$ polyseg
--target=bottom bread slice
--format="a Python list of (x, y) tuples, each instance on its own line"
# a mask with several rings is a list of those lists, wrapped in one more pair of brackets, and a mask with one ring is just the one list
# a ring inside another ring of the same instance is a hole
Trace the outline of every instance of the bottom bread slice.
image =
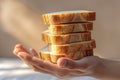
[(57, 63), (57, 60), (62, 57), (66, 57), (74, 60), (78, 60), (84, 57), (89, 56), (93, 56), (93, 49), (89, 50), (86, 50), (80, 51), (77, 53), (72, 53), (68, 55), (57, 54), (53, 54), (49, 51), (49, 47), (45, 47), (47, 48), (42, 48), (44, 49), (40, 50), (39, 54), (38, 54), (40, 58), (46, 61), (52, 62), (53, 63)]

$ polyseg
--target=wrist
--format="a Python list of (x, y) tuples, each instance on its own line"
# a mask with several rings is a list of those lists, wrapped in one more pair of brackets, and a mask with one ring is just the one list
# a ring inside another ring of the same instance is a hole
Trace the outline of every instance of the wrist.
[(101, 58), (100, 57), (100, 62), (98, 66), (97, 64), (97, 66), (94, 73), (94, 77), (101, 79), (102, 79), (102, 80), (107, 78), (108, 79), (113, 80), (120, 79), (120, 62), (116, 61), (109, 60)]

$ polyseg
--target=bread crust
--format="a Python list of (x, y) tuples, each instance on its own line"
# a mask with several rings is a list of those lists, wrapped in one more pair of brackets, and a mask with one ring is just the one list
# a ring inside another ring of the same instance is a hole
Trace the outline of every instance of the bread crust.
[(89, 40), (91, 41), (78, 42), (69, 44), (59, 45), (50, 45), (50, 50), (52, 53), (53, 54), (63, 54), (68, 55), (72, 53), (76, 53), (75, 54), (79, 52), (79, 51), (88, 50), (95, 48), (96, 46), (95, 40)]
[(56, 64), (58, 59), (62, 57), (66, 57), (74, 60), (78, 60), (84, 57), (91, 56), (93, 56), (93, 49), (89, 50), (80, 51), (77, 53), (72, 53), (68, 55), (56, 54), (51, 54), (51, 52), (49, 51), (43, 51), (41, 50), (38, 55), (39, 55), (40, 58), (46, 61), (48, 61)]
[(38, 55), (39, 55), (40, 58), (46, 61), (52, 62), (51, 61), (50, 52), (42, 51), (40, 51)]
[(56, 13), (52, 13), (48, 14), (50, 13), (42, 15), (42, 17), (44, 24), (50, 25), (51, 24), (61, 24), (70, 23), (81, 22), (94, 21), (96, 19), (95, 14), (96, 16), (96, 12), (92, 11), (75, 11), (71, 12), (67, 11), (69, 12), (67, 13), (62, 12), (61, 14), (57, 14), (61, 12)]
[(72, 43), (75, 42), (87, 41), (91, 40), (91, 32), (78, 33), (74, 33), (61, 35), (53, 35), (48, 32), (48, 31), (44, 31), (46, 32), (43, 32), (42, 37), (43, 41), (47, 42), (46, 43), (59, 45)]
[(38, 54), (40, 58), (46, 61), (49, 61), (56, 64), (58, 59), (62, 57), (66, 57), (74, 60), (78, 60), (84, 57), (89, 56), (93, 56), (93, 49), (96, 48), (96, 43), (94, 39), (91, 39), (91, 30), (93, 30), (93, 22), (90, 21), (96, 21), (96, 12), (92, 11), (80, 10), (77, 10), (73, 11), (66, 11), (58, 12), (43, 14), (42, 17), (44, 24), (49, 25), (48, 30), (42, 33), (42, 37), (43, 41), (44, 41), (49, 44), (49, 46), (40, 50), (39, 54)]
[(87, 22), (83, 23), (77, 23), (65, 24), (55, 25), (51, 25), (48, 27), (50, 34), (54, 34), (58, 35), (63, 34), (73, 33), (80, 32), (84, 32), (93, 30), (93, 23), (91, 22)]

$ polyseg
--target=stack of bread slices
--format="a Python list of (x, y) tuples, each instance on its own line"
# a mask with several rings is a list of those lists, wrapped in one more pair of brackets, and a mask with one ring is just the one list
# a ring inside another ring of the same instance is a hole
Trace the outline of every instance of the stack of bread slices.
[(84, 57), (88, 56), (92, 56), (93, 54), (93, 50), (96, 46), (95, 40), (91, 38), (91, 30), (93, 30), (93, 22), (91, 21), (95, 21), (96, 17), (96, 12), (92, 11), (81, 10), (77, 10), (75, 11), (66, 11), (56, 12), (52, 13), (44, 14), (42, 16), (44, 23), (44, 24), (49, 25), (49, 29), (43, 32), (42, 36), (43, 40), (44, 41), (49, 44), (49, 45), (44, 48), (40, 50), (39, 56), (44, 60), (49, 61), (53, 63), (57, 63), (57, 60), (61, 57), (66, 57), (74, 60), (78, 60)]

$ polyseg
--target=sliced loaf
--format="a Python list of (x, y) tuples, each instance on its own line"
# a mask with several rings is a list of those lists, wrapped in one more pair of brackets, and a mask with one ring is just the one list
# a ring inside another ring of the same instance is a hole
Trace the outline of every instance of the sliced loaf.
[(70, 23), (81, 22), (94, 21), (96, 17), (95, 18), (96, 13), (93, 11), (80, 10), (77, 10), (73, 11), (65, 11), (50, 13), (46, 14), (42, 15), (42, 16), (44, 23), (49, 25), (52, 24), (59, 24)]
[(75, 42), (87, 41), (91, 40), (91, 32), (78, 33), (74, 33), (61, 35), (54, 35), (50, 34), (48, 30), (46, 31), (44, 31), (42, 35), (43, 40), (47, 43), (52, 44), (60, 45), (65, 44), (67, 44)]
[(93, 23), (91, 22), (86, 22), (84, 23), (77, 23), (65, 24), (55, 25), (51, 25), (48, 27), (49, 29), (50, 34), (54, 34), (58, 35), (63, 34), (73, 33), (80, 32), (90, 31), (93, 30)]

